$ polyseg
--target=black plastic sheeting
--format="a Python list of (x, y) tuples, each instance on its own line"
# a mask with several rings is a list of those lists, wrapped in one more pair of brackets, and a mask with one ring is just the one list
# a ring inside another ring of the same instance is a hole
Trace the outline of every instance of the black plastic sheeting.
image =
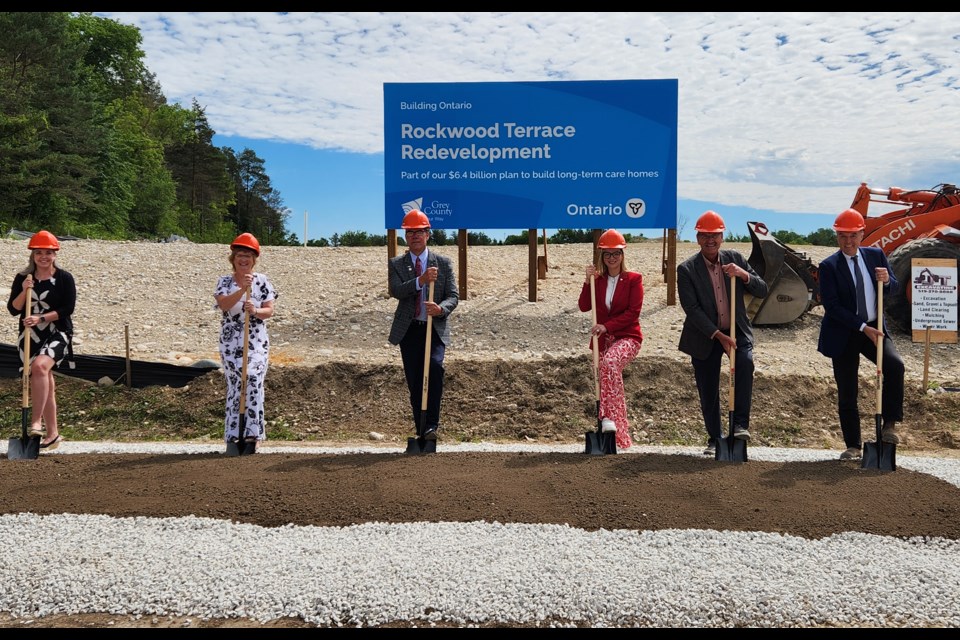
[[(184, 387), (196, 378), (219, 369), (217, 365), (195, 366), (185, 366), (166, 363), (135, 360), (131, 359), (131, 386), (140, 388), (154, 385), (174, 387)], [(71, 369), (65, 361), (56, 372), (67, 376), (79, 378), (95, 382), (106, 376), (118, 384), (126, 384), (126, 359), (118, 356), (96, 356), (74, 354), (76, 366)], [(21, 361), (16, 345), (0, 344), (0, 377), (7, 378), (21, 377), (20, 367)]]

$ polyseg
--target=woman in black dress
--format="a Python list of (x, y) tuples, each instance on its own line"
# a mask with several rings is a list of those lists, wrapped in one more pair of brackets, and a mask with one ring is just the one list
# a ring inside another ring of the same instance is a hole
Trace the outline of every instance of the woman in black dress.
[(56, 256), (60, 247), (57, 238), (47, 231), (41, 230), (32, 236), (28, 244), (30, 254), (27, 266), (14, 277), (7, 306), (11, 315), (20, 315), (18, 345), (22, 362), (24, 341), (28, 335), (31, 340), (30, 385), (32, 404), (31, 436), (42, 436), (40, 448), (54, 449), (63, 441), (58, 429), (55, 379), (53, 373), (66, 360), (72, 368), (72, 340), (73, 330), (72, 317), (76, 302), (76, 287), (73, 275), (56, 265)]

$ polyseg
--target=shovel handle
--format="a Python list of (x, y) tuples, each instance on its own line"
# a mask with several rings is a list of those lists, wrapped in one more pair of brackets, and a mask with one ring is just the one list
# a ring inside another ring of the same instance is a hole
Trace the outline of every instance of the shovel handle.
[[(428, 312), (426, 323), (426, 334), (423, 373), (423, 379), (421, 403), (421, 422), (423, 422), (423, 417), (427, 409), (428, 400), (429, 377), (431, 348), (432, 338), (432, 317)], [(429, 285), (428, 296), (428, 302), (433, 302), (435, 281), (431, 281)]]
[(24, 324), (23, 367), (23, 371), (22, 380), (23, 384), (22, 397), (22, 408), (29, 408), (30, 400), (30, 374), (31, 344), (32, 340), (31, 335), (31, 329)]
[[(592, 338), (593, 372), (596, 401), (600, 402), (599, 367), (599, 351), (598, 336), (593, 333)], [(597, 324), (595, 276), (590, 277), (590, 291), (592, 324), (591, 329)]]
[[(729, 337), (735, 342), (736, 314), (736, 275), (730, 275), (730, 300)], [(730, 361), (728, 402), (731, 415), (734, 410), (735, 402), (735, 349), (731, 348), (729, 355)]]
[(883, 360), (884, 340), (885, 336), (882, 334), (884, 325), (883, 320), (883, 283), (877, 279), (877, 329), (882, 333), (878, 336), (876, 346), (877, 354), (876, 358), (877, 372), (876, 405), (876, 411), (877, 415), (882, 415), (882, 393), (883, 371), (882, 372)]
[[(244, 330), (241, 375), (240, 398), (240, 406), (239, 413), (242, 418), (245, 414), (245, 405), (246, 387), (248, 363), (249, 333), (250, 315), (244, 311)], [(245, 295), (243, 299), (244, 305), (250, 298), (251, 292), (248, 286), (245, 291)], [(243, 434), (240, 435), (242, 440)]]

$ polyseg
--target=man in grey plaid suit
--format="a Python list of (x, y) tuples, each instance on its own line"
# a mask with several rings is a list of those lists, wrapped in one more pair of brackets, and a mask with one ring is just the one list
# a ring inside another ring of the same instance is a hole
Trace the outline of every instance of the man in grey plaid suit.
[[(428, 440), (436, 440), (440, 421), (440, 407), (443, 389), (445, 349), (451, 339), (446, 317), (458, 306), (459, 292), (451, 260), (428, 250), (427, 245), (430, 235), (430, 219), (420, 210), (411, 210), (405, 215), (401, 226), (404, 230), (408, 249), (404, 254), (391, 259), (388, 266), (388, 279), (390, 296), (399, 299), (389, 337), (390, 343), (400, 346), (405, 376), (409, 391), (412, 413), (418, 436)], [(427, 395), (427, 411), (424, 432), (420, 434), (422, 394), (428, 315), (431, 319), (432, 333), (430, 351), (430, 366)], [(433, 303), (427, 299), (431, 281), (434, 285)]]

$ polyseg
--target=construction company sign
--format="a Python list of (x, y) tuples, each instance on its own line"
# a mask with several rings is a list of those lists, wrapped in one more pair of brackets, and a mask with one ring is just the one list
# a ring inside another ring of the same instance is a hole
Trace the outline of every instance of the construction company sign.
[(676, 228), (678, 80), (627, 80), (617, 81), (480, 82), (476, 83), (384, 83), (384, 135), (385, 229), (398, 228), (405, 213), (415, 207), (426, 213), (435, 229), (617, 228), (622, 230)]
[(931, 342), (957, 343), (958, 321), (958, 273), (956, 259), (924, 259), (914, 258), (911, 263), (912, 275), (912, 330), (914, 342), (925, 341), (927, 327), (931, 329)]

